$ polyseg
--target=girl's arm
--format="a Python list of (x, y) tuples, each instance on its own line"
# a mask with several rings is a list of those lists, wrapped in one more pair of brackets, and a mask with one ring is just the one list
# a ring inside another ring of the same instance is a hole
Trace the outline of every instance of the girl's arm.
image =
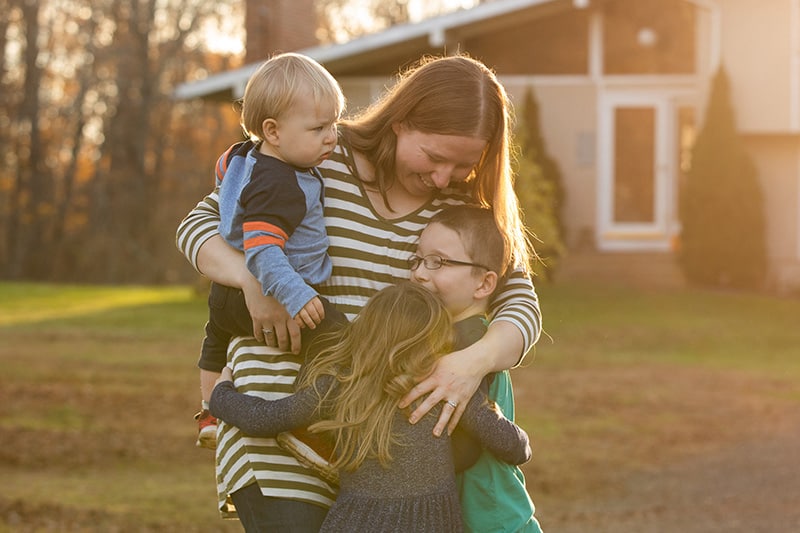
[(412, 413), (409, 419), (412, 424), (420, 419), (434, 406), (441, 402), (451, 401), (457, 404), (454, 409), (446, 403), (433, 432), (438, 436), (446, 429), (451, 434), (462, 415), (468, 401), (476, 391), (481, 380), (488, 373), (512, 368), (520, 363), (524, 355), (538, 339), (541, 331), (541, 315), (537, 296), (530, 279), (520, 271), (515, 271), (510, 276), (503, 289), (495, 298), (492, 305), (494, 317), (485, 336), (469, 347), (441, 358), (437, 363), (433, 373), (414, 387), (401, 401), (400, 407), (406, 407), (424, 395), (430, 393)]
[(254, 335), (259, 341), (264, 342), (263, 330), (275, 331), (278, 347), (284, 350), (290, 349), (294, 353), (300, 353), (300, 329), (282, 305), (273, 298), (263, 295), (259, 282), (246, 267), (244, 254), (228, 245), (219, 234), (218, 228), (220, 219), (218, 201), (218, 191), (215, 190), (198, 204), (179, 225), (176, 237), (176, 245), (198, 272), (217, 283), (242, 289), (248, 309), (252, 318)]
[(238, 428), (248, 435), (258, 437), (273, 437), (284, 431), (307, 426), (313, 422), (319, 399), (313, 388), (306, 388), (292, 395), (276, 400), (267, 400), (237, 392), (230, 378), (230, 371), (226, 370), (218, 381), (212, 393), (209, 408), (212, 415)]
[(528, 435), (523, 429), (508, 419), (496, 409), (490, 406), (485, 395), (479, 392), (472, 397), (466, 408), (461, 427), (474, 436), (480, 441), (483, 447), (501, 461), (514, 465), (520, 465), (530, 460), (532, 453)]

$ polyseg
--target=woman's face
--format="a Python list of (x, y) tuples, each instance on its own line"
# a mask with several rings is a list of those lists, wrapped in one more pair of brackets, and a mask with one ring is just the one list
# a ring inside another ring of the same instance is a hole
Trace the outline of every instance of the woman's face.
[(396, 183), (405, 189), (411, 196), (428, 198), (435, 190), (445, 188), (451, 183), (465, 180), (480, 161), (487, 144), (485, 140), (472, 137), (424, 133), (396, 123), (393, 128), (397, 138), (396, 153)]

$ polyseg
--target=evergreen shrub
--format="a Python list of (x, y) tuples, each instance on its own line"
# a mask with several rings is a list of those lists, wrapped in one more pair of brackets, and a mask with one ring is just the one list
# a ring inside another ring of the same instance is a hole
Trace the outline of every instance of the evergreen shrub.
[(693, 284), (718, 287), (759, 288), (763, 282), (766, 270), (765, 230), (763, 198), (756, 169), (737, 132), (734, 113), (731, 103), (729, 79), (723, 67), (715, 75), (703, 125), (691, 153), (691, 166), (680, 194), (680, 216), (682, 227), (678, 259), (687, 281)]
[(533, 273), (546, 280), (553, 280), (556, 274), (559, 262), (565, 251), (563, 240), (563, 227), (561, 219), (561, 208), (564, 196), (561, 173), (557, 163), (546, 151), (545, 143), (540, 130), (539, 107), (532, 91), (527, 89), (523, 106), (518, 113), (515, 131), (515, 141), (517, 156), (515, 163), (515, 191), (518, 197), (525, 226), (532, 235), (532, 239), (538, 258), (532, 266)]

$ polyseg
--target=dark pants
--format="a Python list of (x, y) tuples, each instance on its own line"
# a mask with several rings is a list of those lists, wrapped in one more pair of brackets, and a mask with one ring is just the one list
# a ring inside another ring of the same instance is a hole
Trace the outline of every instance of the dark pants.
[(231, 498), (236, 508), (241, 524), (247, 533), (318, 533), (327, 513), (326, 508), (312, 504), (293, 500), (269, 497), (263, 495), (257, 483), (253, 483), (231, 494)]
[[(198, 368), (219, 373), (227, 363), (227, 352), (230, 339), (237, 336), (253, 336), (253, 324), (241, 290), (214, 283), (212, 282), (208, 298), (209, 318), (205, 328), (206, 335), (203, 342)], [(303, 327), (301, 341), (305, 357), (314, 356), (308, 353), (308, 348), (317, 336), (336, 329), (346, 322), (346, 317), (324, 298), (320, 297), (325, 313), (325, 319), (313, 330)]]

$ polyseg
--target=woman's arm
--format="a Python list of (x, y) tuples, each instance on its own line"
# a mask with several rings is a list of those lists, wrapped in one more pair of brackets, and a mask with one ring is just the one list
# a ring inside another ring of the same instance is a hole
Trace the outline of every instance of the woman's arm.
[(254, 336), (261, 342), (265, 341), (263, 331), (274, 331), (279, 349), (299, 353), (301, 336), (299, 327), (278, 301), (271, 297), (263, 295), (260, 284), (247, 268), (245, 263), (244, 254), (228, 245), (220, 235), (218, 229), (220, 219), (218, 201), (218, 191), (215, 190), (198, 204), (179, 225), (176, 237), (176, 245), (198, 272), (217, 283), (242, 289), (253, 323)]
[(217, 283), (242, 289), (247, 307), (252, 319), (254, 336), (261, 342), (265, 342), (264, 331), (274, 331), (279, 349), (290, 349), (294, 353), (299, 353), (301, 345), (301, 332), (300, 328), (283, 306), (274, 297), (263, 295), (260, 283), (246, 267), (244, 254), (230, 246), (218, 234), (206, 240), (199, 250), (197, 256), (197, 266), (199, 271)]
[(492, 318), (492, 323), (499, 321), (506, 321), (516, 326), (522, 335), (523, 343), (522, 348), (517, 354), (517, 360), (513, 363), (513, 367), (520, 363), (525, 355), (539, 339), (542, 328), (542, 316), (537, 293), (529, 276), (519, 269), (511, 272), (501, 290), (496, 294), (491, 303), (489, 313)]
[(488, 373), (512, 368), (520, 363), (525, 354), (539, 338), (541, 330), (541, 314), (537, 295), (529, 278), (520, 270), (511, 273), (502, 289), (495, 297), (491, 306), (493, 319), (485, 336), (470, 347), (441, 358), (430, 376), (415, 386), (401, 401), (400, 407), (406, 407), (424, 395), (430, 393), (411, 415), (410, 422), (415, 423), (436, 404), (449, 401), (457, 404), (455, 408), (446, 403), (433, 433), (438, 436), (446, 429), (451, 435), (462, 415), (467, 402), (476, 391), (481, 379)]

